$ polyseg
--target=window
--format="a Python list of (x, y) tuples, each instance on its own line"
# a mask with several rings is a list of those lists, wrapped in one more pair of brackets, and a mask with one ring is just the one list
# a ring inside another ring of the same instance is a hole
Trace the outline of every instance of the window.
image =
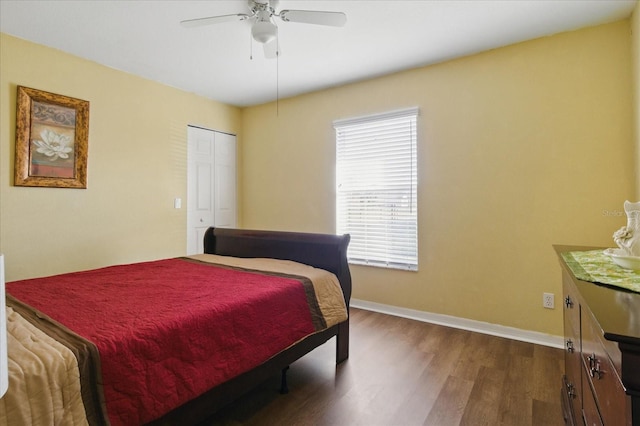
[(371, 116), (335, 121), (336, 141), (337, 227), (338, 234), (349, 233), (351, 237), (348, 253), (349, 262), (359, 264), (401, 269), (417, 270), (417, 199), (416, 124), (418, 109), (413, 108)]

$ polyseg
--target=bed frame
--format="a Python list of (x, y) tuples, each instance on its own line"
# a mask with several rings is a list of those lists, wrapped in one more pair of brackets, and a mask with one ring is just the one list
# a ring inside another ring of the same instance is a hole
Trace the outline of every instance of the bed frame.
[[(346, 255), (347, 249), (350, 239), (350, 235), (338, 235), (269, 231), (247, 230), (211, 227), (207, 230), (204, 237), (204, 253), (247, 258), (271, 258), (291, 260), (330, 271), (338, 277), (348, 308), (351, 295), (351, 277)], [(176, 409), (151, 424), (156, 425), (179, 425), (196, 424), (205, 420), (223, 406), (231, 402), (273, 376), (285, 371), (290, 364), (336, 335), (336, 363), (340, 363), (347, 359), (349, 354), (349, 319), (328, 329), (308, 337), (276, 355), (261, 365), (214, 388), (208, 392)]]

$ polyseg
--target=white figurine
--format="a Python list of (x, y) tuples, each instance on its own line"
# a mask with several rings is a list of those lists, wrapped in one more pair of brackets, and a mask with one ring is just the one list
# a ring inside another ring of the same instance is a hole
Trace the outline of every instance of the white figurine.
[(640, 201), (633, 203), (627, 200), (624, 204), (624, 209), (627, 216), (627, 225), (621, 228), (612, 235), (615, 242), (623, 251), (628, 256), (633, 256), (640, 257)]

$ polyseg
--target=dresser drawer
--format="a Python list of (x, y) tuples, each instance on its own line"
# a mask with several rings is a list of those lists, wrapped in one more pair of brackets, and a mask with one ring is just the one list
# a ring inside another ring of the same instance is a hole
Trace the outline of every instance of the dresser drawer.
[[(562, 302), (565, 327), (565, 330), (572, 329), (572, 335), (579, 338), (580, 334), (580, 305), (577, 292), (571, 283), (568, 273), (563, 271), (564, 276), (563, 283), (563, 304)], [(574, 342), (576, 346), (575, 350), (579, 352), (580, 350), (578, 338)]]
[[(602, 338), (602, 332), (593, 323), (588, 312), (582, 311), (582, 362), (584, 367), (586, 380), (583, 384), (583, 400), (587, 400), (586, 395), (589, 388), (593, 389), (595, 402), (604, 425), (626, 425), (628, 405), (626, 394), (618, 373), (609, 356)], [(613, 349), (608, 346), (609, 352)]]
[[(582, 365), (580, 351), (580, 335), (576, 332), (571, 324), (570, 317), (566, 314), (564, 319), (565, 341), (565, 352), (564, 356), (565, 364), (565, 378), (563, 382), (565, 396), (564, 400), (571, 415), (572, 419), (579, 419), (581, 415), (580, 413), (582, 397), (582, 384), (581, 375)], [(572, 421), (568, 424), (575, 424)]]
[(586, 388), (584, 389), (583, 398), (582, 416), (583, 422), (585, 426), (603, 426), (604, 424), (601, 418), (592, 392), (589, 388), (588, 380), (584, 371), (583, 372), (583, 382)]

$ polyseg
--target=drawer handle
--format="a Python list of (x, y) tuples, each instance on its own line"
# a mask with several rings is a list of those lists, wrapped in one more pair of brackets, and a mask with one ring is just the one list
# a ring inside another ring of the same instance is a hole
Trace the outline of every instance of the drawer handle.
[(566, 386), (567, 390), (567, 394), (570, 399), (574, 399), (576, 398), (575, 387), (572, 383), (567, 383)]
[(595, 354), (593, 354), (587, 357), (587, 358), (589, 362), (589, 368), (591, 377), (599, 380), (602, 379), (602, 376), (605, 372), (600, 369), (600, 360), (598, 360)]
[(575, 349), (574, 348), (574, 344), (572, 340), (570, 339), (569, 338), (566, 342), (566, 348), (569, 353), (573, 353)]
[(564, 301), (566, 308), (572, 308), (574, 303), (573, 302), (570, 297), (571, 296), (566, 296)]

